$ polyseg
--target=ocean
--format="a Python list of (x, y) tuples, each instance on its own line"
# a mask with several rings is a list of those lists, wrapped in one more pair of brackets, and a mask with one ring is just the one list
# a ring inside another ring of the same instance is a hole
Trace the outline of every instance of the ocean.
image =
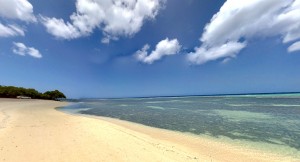
[(63, 111), (80, 114), (94, 115), (119, 119), (142, 124), (153, 127), (193, 134), (196, 135), (210, 137), (217, 140), (223, 140), (229, 142), (233, 142), (247, 147), (260, 149), (282, 154), (289, 156), (300, 158), (300, 94), (268, 94), (266, 95), (249, 95), (215, 96), (197, 96), (175, 97), (136, 98), (110, 99), (81, 99), (68, 106), (60, 109)]

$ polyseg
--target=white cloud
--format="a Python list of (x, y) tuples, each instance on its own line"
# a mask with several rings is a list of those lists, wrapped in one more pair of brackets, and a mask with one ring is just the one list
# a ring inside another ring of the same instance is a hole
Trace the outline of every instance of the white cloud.
[(300, 41), (297, 42), (293, 44), (288, 48), (288, 52), (291, 52), (300, 51)]
[[(254, 38), (263, 38), (275, 36), (280, 36), (283, 38), (282, 42), (286, 43), (300, 39), (300, 0), (253, 0), (249, 1), (231, 0), (227, 0), (220, 9), (219, 12), (214, 15), (211, 20), (206, 26), (200, 40), (202, 43), (201, 47), (196, 47), (194, 52), (189, 53), (188, 58), (192, 63), (202, 64), (208, 61), (215, 60), (222, 58), (227, 59), (225, 58), (236, 56), (240, 50), (246, 47), (248, 41)], [(224, 46), (226, 46), (226, 50), (224, 50)], [(229, 43), (232, 46), (228, 46)]]
[(80, 37), (81, 35), (78, 30), (74, 26), (69, 23), (65, 23), (64, 20), (60, 19), (53, 18), (41, 17), (42, 20), (44, 25), (47, 27), (47, 31), (56, 37), (59, 37), (65, 39), (72, 39)]
[(22, 28), (15, 25), (8, 25), (6, 26), (1, 23), (0, 24), (0, 37), (7, 37), (18, 36), (22, 36), (26, 35), (24, 34), (24, 30)]
[[(33, 6), (26, 0), (0, 0), (0, 17), (2, 17), (6, 19), (16, 19), (21, 20), (27, 22), (36, 22), (36, 18), (33, 14)], [(10, 24), (2, 24), (0, 21), (0, 37), (7, 37), (20, 36), (24, 36), (25, 34), (24, 29), (16, 25)]]
[(17, 19), (28, 22), (35, 22), (36, 20), (35, 16), (33, 14), (33, 7), (30, 2), (29, 2), (26, 0), (0, 0), (0, 16), (6, 18), (13, 19)]
[(101, 41), (108, 44), (111, 38), (116, 39), (121, 36), (131, 36), (138, 32), (141, 28), (143, 24), (146, 19), (154, 19), (158, 12), (162, 3), (164, 0), (97, 0), (77, 0), (76, 5), (76, 11), (70, 17), (71, 22), (65, 22), (61, 19), (53, 18), (42, 17), (42, 21), (48, 32), (58, 38), (68, 39), (72, 39), (89, 35), (97, 28), (101, 29), (106, 37)]
[(29, 55), (36, 58), (42, 58), (42, 56), (38, 50), (32, 47), (29, 47), (27, 52), (28, 54)]
[(14, 43), (13, 51), (14, 53), (20, 55), (25, 56), (27, 48), (23, 43), (18, 43), (14, 42), (13, 45)]
[(110, 39), (106, 37), (104, 38), (100, 41), (104, 44), (109, 44), (110, 43)]
[(178, 54), (181, 48), (181, 46), (178, 41), (177, 39), (169, 40), (167, 37), (166, 39), (159, 42), (156, 46), (155, 50), (148, 54), (148, 51), (150, 47), (147, 43), (141, 50), (140, 50), (135, 53), (135, 58), (140, 61), (148, 64), (152, 64), (155, 61), (159, 60), (164, 56), (173, 55)]
[(150, 47), (147, 43), (142, 49), (137, 51), (134, 55), (135, 58), (140, 61), (146, 62), (145, 58), (148, 56), (148, 51)]
[(220, 58), (225, 58), (224, 60), (225, 62), (229, 61), (226, 59), (230, 58), (235, 57), (235, 55), (247, 45), (244, 43), (233, 42), (229, 42), (227, 43), (217, 47), (207, 48), (204, 47), (196, 48), (194, 53), (188, 55), (188, 59), (191, 63), (198, 64), (202, 64), (208, 61), (211, 61), (216, 60)]
[(19, 55), (24, 56), (29, 55), (35, 58), (42, 58), (42, 56), (40, 52), (36, 49), (32, 47), (28, 47), (24, 44), (19, 42), (13, 42), (13, 49), (12, 49), (14, 53)]
[(232, 58), (225, 58), (222, 62), (222, 64), (226, 64), (232, 60)]

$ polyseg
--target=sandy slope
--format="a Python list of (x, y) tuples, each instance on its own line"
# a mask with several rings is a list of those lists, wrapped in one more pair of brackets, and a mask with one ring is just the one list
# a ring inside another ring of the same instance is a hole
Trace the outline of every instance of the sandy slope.
[(109, 162), (127, 161), (134, 162), (179, 161), (285, 161), (293, 159), (282, 159), (273, 155), (261, 153), (219, 143), (206, 139), (202, 139), (179, 133), (152, 128), (126, 122), (102, 118), (102, 120), (80, 116), (71, 115), (55, 110), (54, 107), (66, 105), (67, 103), (37, 100), (22, 100), (0, 99), (0, 161), (32, 162), (39, 161), (43, 161), (60, 162), (58, 161), (73, 162), (79, 161), (86, 162), (90, 161)]

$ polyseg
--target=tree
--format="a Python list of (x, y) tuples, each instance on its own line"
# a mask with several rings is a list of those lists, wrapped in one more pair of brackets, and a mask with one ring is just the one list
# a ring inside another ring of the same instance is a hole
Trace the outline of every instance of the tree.
[(55, 91), (48, 91), (43, 94), (43, 97), (44, 95), (45, 99), (49, 99), (54, 100), (61, 98), (66, 98), (66, 96), (61, 92), (57, 90), (53, 90)]
[(66, 98), (66, 96), (61, 92), (57, 90), (52, 91), (48, 91), (44, 93), (41, 93), (36, 90), (31, 88), (27, 89), (22, 87), (6, 86), (1, 86), (0, 84), (0, 97), (5, 98), (15, 98), (18, 96), (25, 96), (30, 97), (34, 99), (44, 99), (55, 100), (61, 98)]

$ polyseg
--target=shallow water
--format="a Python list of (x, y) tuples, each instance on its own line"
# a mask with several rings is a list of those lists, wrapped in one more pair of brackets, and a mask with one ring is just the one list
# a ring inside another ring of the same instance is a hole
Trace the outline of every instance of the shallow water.
[(282, 153), (288, 156), (300, 157), (300, 95), (294, 94), (286, 95), (254, 95), (237, 96), (185, 97), (142, 98), (107, 99), (81, 100), (77, 103), (62, 109), (69, 112), (110, 117), (125, 120), (159, 128), (192, 133), (198, 135), (207, 135), (213, 138), (226, 139), (249, 146), (276, 152), (277, 153)]

